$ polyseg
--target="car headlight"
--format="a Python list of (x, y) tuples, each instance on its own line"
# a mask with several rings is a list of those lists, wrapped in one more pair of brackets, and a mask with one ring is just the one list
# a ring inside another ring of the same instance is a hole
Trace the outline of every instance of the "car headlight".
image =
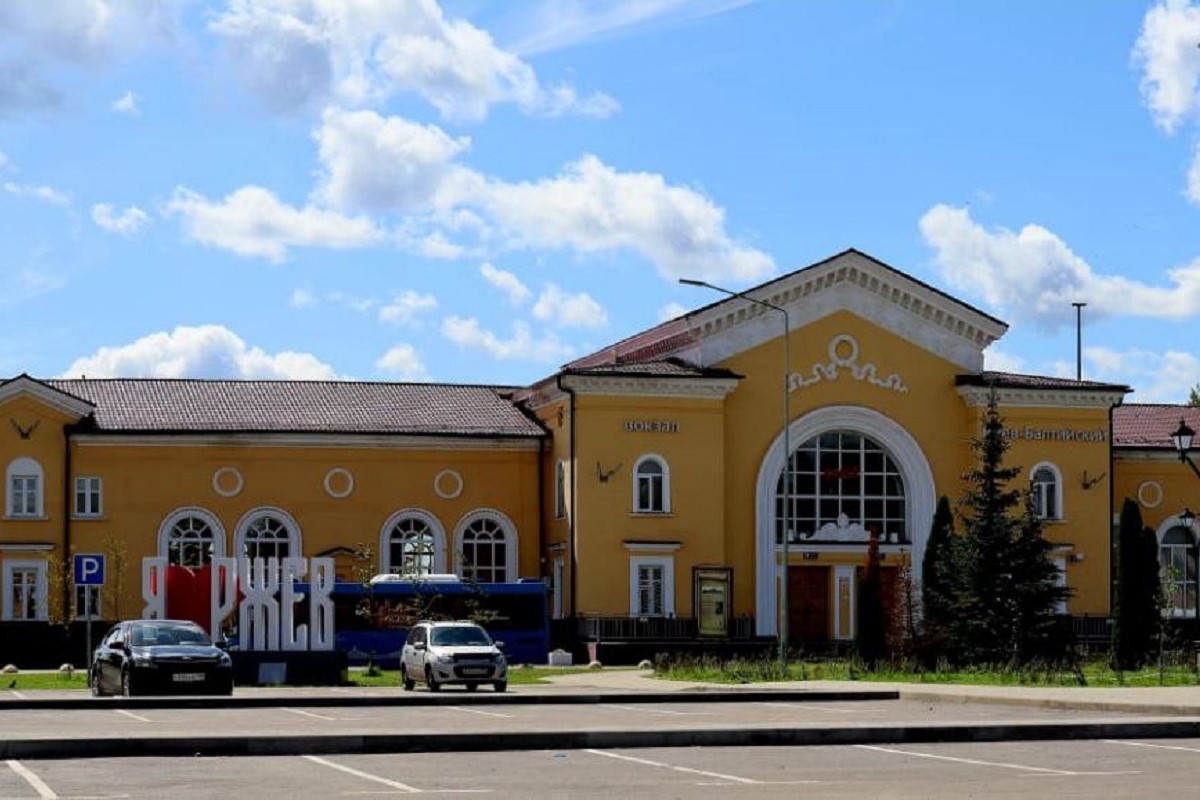
[(232, 660), (231, 656), (227, 653), (222, 652), (218, 658), (218, 665), (222, 667), (228, 667), (232, 666)]
[(134, 651), (132, 654), (132, 663), (136, 666), (154, 666), (155, 662), (153, 657), (149, 652), (141, 651)]

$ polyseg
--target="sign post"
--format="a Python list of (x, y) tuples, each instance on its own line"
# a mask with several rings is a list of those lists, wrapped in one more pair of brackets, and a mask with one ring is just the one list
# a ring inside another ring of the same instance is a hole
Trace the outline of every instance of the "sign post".
[(84, 610), (86, 633), (86, 649), (85, 662), (90, 676), (92, 653), (92, 615), (91, 600), (93, 592), (91, 587), (104, 585), (105, 579), (105, 556), (101, 554), (75, 554), (74, 559), (74, 579), (75, 585), (85, 587), (84, 598)]

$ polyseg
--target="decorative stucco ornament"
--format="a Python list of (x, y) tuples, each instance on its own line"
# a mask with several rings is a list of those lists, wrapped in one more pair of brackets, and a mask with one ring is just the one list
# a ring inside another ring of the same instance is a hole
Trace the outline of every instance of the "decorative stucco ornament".
[(788, 385), (790, 390), (802, 389), (825, 380), (830, 381), (837, 380), (844, 371), (856, 380), (862, 381), (903, 394), (908, 393), (908, 388), (898, 373), (893, 373), (884, 378), (878, 377), (878, 368), (873, 364), (858, 364), (859, 346), (855, 338), (848, 334), (841, 334), (832, 338), (828, 347), (829, 362), (814, 364), (810, 369), (811, 377), (806, 378), (799, 373), (792, 373), (789, 377)]

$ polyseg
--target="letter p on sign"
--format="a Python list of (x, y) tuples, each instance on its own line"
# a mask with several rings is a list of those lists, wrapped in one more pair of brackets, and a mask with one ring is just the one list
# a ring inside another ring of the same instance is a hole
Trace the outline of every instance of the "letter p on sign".
[(74, 581), (76, 585), (103, 585), (105, 574), (105, 557), (101, 554), (75, 554), (74, 559)]

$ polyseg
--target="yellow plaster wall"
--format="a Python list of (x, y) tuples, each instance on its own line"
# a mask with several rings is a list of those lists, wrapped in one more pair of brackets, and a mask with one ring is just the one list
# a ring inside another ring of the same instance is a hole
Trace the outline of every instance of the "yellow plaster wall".
[[(0, 479), (5, 476), (9, 463), (18, 458), (27, 457), (39, 462), (43, 472), (43, 517), (39, 519), (0, 519), (0, 543), (61, 543), (62, 537), (64, 446), (63, 427), (73, 421), (69, 416), (27, 396), (16, 396), (0, 406)], [(36, 423), (28, 439), (22, 439), (13, 423), (27, 430)], [(7, 486), (0, 496), (0, 514), (6, 511)], [(25, 553), (18, 557), (28, 558), (31, 554)]]
[(1186, 508), (1200, 514), (1200, 482), (1185, 464), (1181, 463), (1173, 451), (1165, 451), (1153, 457), (1134, 457), (1117, 451), (1114, 460), (1116, 479), (1113, 486), (1113, 514), (1119, 514), (1124, 500), (1130, 498), (1138, 501), (1144, 524), (1156, 531), (1170, 518), (1178, 515)]

